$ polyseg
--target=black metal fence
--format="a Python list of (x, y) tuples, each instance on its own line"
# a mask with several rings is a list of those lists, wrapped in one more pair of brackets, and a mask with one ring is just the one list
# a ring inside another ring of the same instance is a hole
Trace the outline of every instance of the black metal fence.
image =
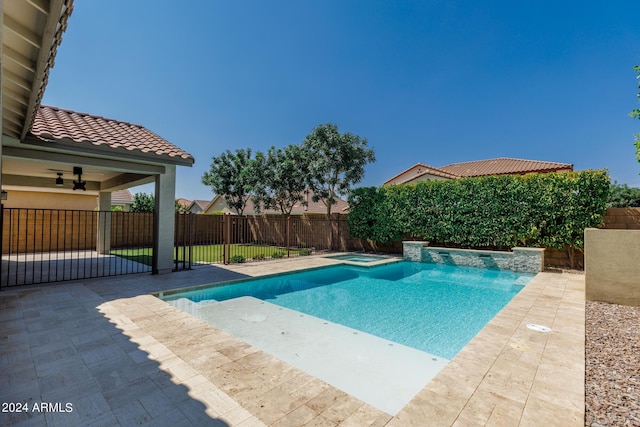
[[(152, 213), (15, 208), (0, 209), (0, 236), (2, 260), (0, 264), (0, 287), (34, 284), (148, 272), (152, 271), (154, 231), (154, 219)], [(357, 243), (349, 237), (346, 215), (333, 215), (330, 220), (324, 215), (283, 216), (279, 215), (228, 215), (176, 214), (175, 220), (174, 253), (175, 270), (188, 269), (197, 264), (225, 264), (308, 255), (327, 250), (361, 250)]]
[(140, 213), (18, 208), (0, 208), (1, 241), (0, 287), (43, 283), (146, 272), (151, 272), (151, 244), (153, 240), (153, 215)]

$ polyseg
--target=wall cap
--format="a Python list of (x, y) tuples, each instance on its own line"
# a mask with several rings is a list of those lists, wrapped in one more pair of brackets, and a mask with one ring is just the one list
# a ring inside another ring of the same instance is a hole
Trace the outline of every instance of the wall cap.
[(511, 255), (511, 252), (507, 251), (495, 251), (491, 250), (473, 249), (442, 247), (430, 246), (426, 249), (437, 251), (459, 252), (468, 253), (476, 253), (496, 255)]
[(429, 241), (402, 241), (402, 244), (419, 245), (426, 247), (429, 245)]
[(520, 251), (541, 252), (544, 252), (546, 248), (526, 247), (515, 247), (511, 249), (513, 252)]

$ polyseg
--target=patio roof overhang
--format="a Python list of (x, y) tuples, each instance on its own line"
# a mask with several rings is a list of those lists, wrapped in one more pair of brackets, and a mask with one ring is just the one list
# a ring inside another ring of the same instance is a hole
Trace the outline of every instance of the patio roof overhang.
[(73, 0), (2, 0), (1, 30), (0, 37), (2, 49), (2, 98), (2, 134), (20, 140), (24, 139), (31, 127), (48, 81), (49, 72), (54, 63), (56, 53), (73, 7)]
[[(191, 166), (194, 161), (192, 156), (142, 126), (54, 107), (40, 106), (32, 128), (23, 141), (4, 135), (3, 143), (2, 188), (8, 190), (59, 192), (72, 193), (72, 181), (78, 177), (73, 174), (73, 167), (81, 167), (87, 193), (111, 192), (153, 182), (157, 176), (166, 173), (167, 166)], [(56, 185), (56, 178), (60, 172), (65, 183), (62, 188)]]

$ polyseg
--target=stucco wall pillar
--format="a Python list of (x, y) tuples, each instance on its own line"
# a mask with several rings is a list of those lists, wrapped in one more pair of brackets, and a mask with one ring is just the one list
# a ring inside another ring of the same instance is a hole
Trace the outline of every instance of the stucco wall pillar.
[(640, 230), (625, 230), (585, 229), (585, 240), (585, 296), (588, 301), (600, 301), (615, 304), (634, 306), (640, 306), (640, 249)]
[(98, 219), (97, 242), (97, 247), (96, 249), (99, 254), (108, 254), (110, 250), (112, 216), (111, 209), (111, 192), (99, 192), (98, 199)]
[(155, 181), (155, 198), (154, 221), (153, 274), (162, 274), (171, 272), (174, 267), (174, 239), (175, 217), (175, 199), (176, 165), (165, 165), (166, 170), (164, 174), (157, 175)]

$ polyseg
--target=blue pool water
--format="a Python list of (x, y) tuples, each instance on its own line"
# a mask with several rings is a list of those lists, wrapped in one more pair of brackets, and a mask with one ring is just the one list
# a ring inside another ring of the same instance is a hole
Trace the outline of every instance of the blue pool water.
[(371, 268), (344, 265), (264, 278), (259, 278), (165, 296), (165, 300), (187, 298), (195, 302), (210, 300), (222, 301), (243, 296), (250, 296), (356, 329), (451, 360), (535, 275), (502, 271), (408, 262), (398, 262)]

